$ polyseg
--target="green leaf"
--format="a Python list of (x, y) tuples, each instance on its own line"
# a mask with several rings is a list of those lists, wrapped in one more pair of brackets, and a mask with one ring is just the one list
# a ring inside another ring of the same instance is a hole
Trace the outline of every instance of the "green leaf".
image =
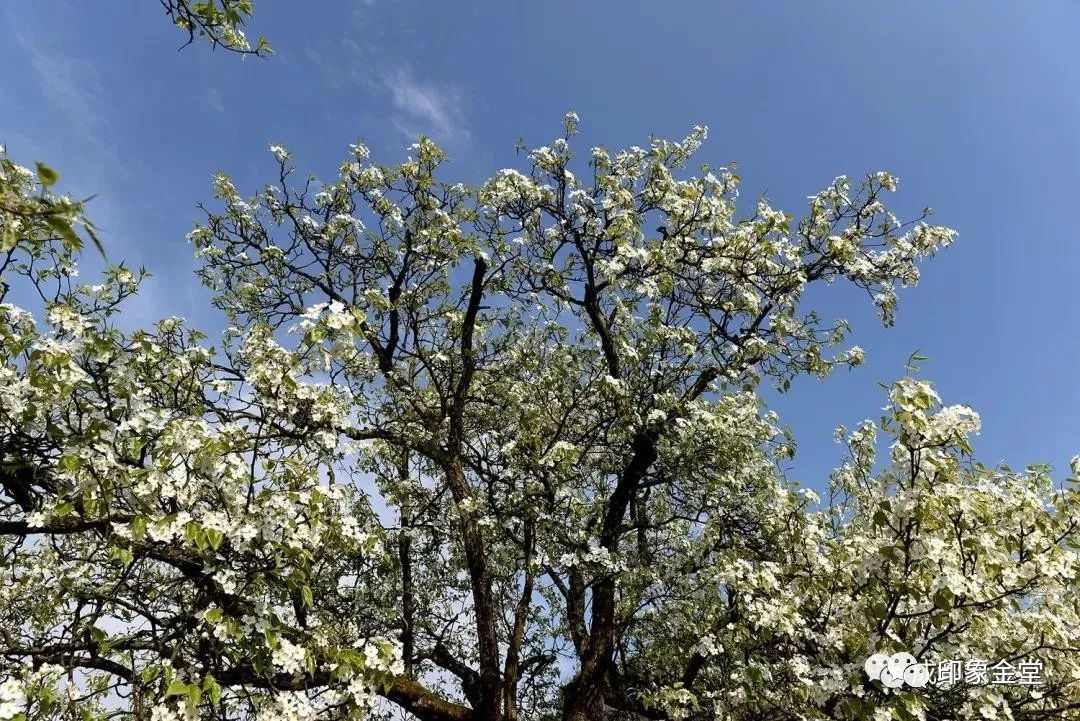
[(313, 594), (311, 588), (306, 585), (301, 588), (301, 595), (304, 605), (309, 608), (313, 607)]
[(200, 550), (204, 550), (207, 545), (205, 535), (197, 522), (192, 521), (185, 525), (184, 532), (185, 537), (188, 541), (196, 546)]
[(0, 252), (7, 252), (14, 248), (18, 243), (19, 237), (18, 227), (13, 224), (9, 224), (4, 227), (2, 236), (0, 236)]
[(216, 551), (222, 546), (224, 539), (224, 533), (215, 529), (206, 529), (205, 532), (206, 538), (211, 548)]
[(65, 455), (60, 457), (57, 463), (57, 468), (64, 473), (72, 473), (78, 470), (81, 466), (81, 461), (78, 456)]
[(196, 710), (202, 698), (202, 690), (197, 684), (190, 684), (187, 688), (187, 697), (185, 705), (188, 717), (193, 719), (196, 715)]
[(955, 597), (951, 590), (946, 588), (942, 588), (934, 595), (933, 600), (935, 607), (942, 610), (950, 610), (953, 606)]
[(75, 232), (69, 220), (58, 215), (50, 215), (45, 218), (46, 225), (63, 241), (65, 247), (74, 251), (80, 251), (82, 248), (82, 241)]
[(54, 185), (58, 181), (59, 177), (58, 173), (48, 166), (38, 161), (36, 165), (39, 178), (41, 184), (47, 187)]
[(182, 681), (178, 680), (174, 680), (169, 685), (165, 694), (166, 697), (182, 696), (188, 696), (188, 685)]
[(95, 226), (83, 218), (81, 221), (85, 231), (90, 238), (101, 255), (103, 259), (107, 259), (103, 245), (99, 237), (96, 232)]
[(109, 553), (109, 558), (112, 560), (119, 560), (125, 567), (131, 564), (133, 560), (133, 553), (128, 549), (123, 547), (115, 546), (110, 548)]
[(203, 679), (202, 688), (206, 693), (208, 698), (215, 708), (219, 706), (222, 692), (221, 687), (213, 676), (208, 675)]

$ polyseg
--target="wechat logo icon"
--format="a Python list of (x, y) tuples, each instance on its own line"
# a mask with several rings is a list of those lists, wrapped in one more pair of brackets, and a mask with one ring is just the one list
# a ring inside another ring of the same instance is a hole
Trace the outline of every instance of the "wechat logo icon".
[(879, 653), (873, 654), (865, 661), (864, 668), (870, 679), (879, 681), (886, 687), (892, 689), (900, 689), (906, 684), (913, 688), (920, 688), (926, 685), (930, 679), (929, 669), (926, 664), (918, 663), (912, 654), (905, 652), (901, 652), (890, 655)]

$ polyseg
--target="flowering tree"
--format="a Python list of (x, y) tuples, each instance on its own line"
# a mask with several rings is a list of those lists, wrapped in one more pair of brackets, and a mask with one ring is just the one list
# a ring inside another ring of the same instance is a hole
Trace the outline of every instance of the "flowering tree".
[[(771, 555), (727, 558), (687, 579), (676, 579), (683, 595), (640, 632), (650, 651), (637, 662), (634, 683), (651, 689), (645, 698), (667, 718), (1014, 719), (1075, 718), (1080, 707), (1080, 603), (1077, 599), (1080, 458), (1075, 459), (1069, 486), (1055, 489), (1047, 467), (1032, 466), (1023, 473), (986, 467), (972, 459), (968, 437), (979, 429), (979, 416), (965, 406), (944, 407), (928, 382), (906, 378), (890, 387), (888, 412), (878, 427), (868, 420), (853, 432), (836, 431), (849, 456), (832, 478), (829, 501), (821, 507), (814, 493), (785, 493), (769, 521), (778, 540)], [(934, 686), (889, 689), (869, 681), (862, 668), (869, 655), (905, 651), (937, 672)], [(875, 450), (879, 428), (892, 436), (889, 464), (875, 472)], [(1019, 669), (1026, 663), (1037, 671), (1034, 688), (1010, 679), (1002, 669)], [(950, 678), (944, 673), (964, 661), (972, 662)], [(972, 672), (982, 660), (982, 679)]]
[[(405, 163), (384, 168), (356, 144), (334, 180), (296, 179), (288, 151), (272, 145), (277, 177), (254, 196), (244, 196), (224, 174), (215, 179), (216, 202), (191, 234), (205, 281), (232, 325), (217, 346), (176, 317), (126, 335), (111, 320), (137, 288), (141, 273), (114, 266), (98, 286), (74, 281), (73, 249), (46, 221), (3, 216), (14, 242), (4, 249), (0, 366), (0, 660), (0, 719), (89, 718), (338, 719), (406, 713), (423, 721), (634, 718), (1063, 718), (1077, 703), (1076, 492), (1053, 489), (1044, 468), (1020, 475), (971, 462), (966, 438), (978, 417), (962, 407), (940, 408), (931, 388), (911, 378), (894, 385), (883, 431), (896, 435), (891, 466), (875, 473), (873, 425), (847, 436), (851, 459), (834, 476), (832, 501), (823, 507), (785, 481), (779, 466), (794, 447), (754, 389), (862, 361), (858, 347), (841, 350), (848, 325), (821, 319), (802, 299), (807, 286), (843, 281), (867, 291), (886, 325), (894, 318), (898, 288), (918, 281), (917, 262), (952, 241), (952, 230), (892, 215), (882, 202), (897, 180), (876, 172), (857, 187), (842, 177), (814, 196), (801, 220), (760, 201), (749, 218), (735, 213), (738, 178), (731, 168), (682, 171), (706, 133), (612, 153), (598, 147), (580, 164), (569, 149), (578, 118), (570, 114), (562, 138), (531, 152), (525, 170), (503, 170), (477, 188), (439, 180), (443, 152), (423, 138)], [(866, 655), (885, 650), (1040, 658), (1048, 677), (1039, 694), (969, 688), (889, 690), (862, 673)], [(31, 173), (9, 163), (2, 179), (12, 198), (49, 197)], [(5, 298), (15, 282), (41, 298), (43, 326)]]

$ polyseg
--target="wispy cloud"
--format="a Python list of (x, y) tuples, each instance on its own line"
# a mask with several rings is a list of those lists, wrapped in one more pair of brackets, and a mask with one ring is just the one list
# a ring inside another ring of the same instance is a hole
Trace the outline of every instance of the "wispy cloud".
[[(62, 163), (69, 178), (79, 177), (93, 186), (95, 193), (104, 191), (108, 176), (115, 180), (126, 177), (129, 171), (111, 132), (108, 114), (110, 106), (101, 74), (94, 64), (84, 58), (67, 51), (63, 42), (53, 42), (19, 33), (15, 36), (37, 81), (37, 89), (45, 103), (52, 109), (54, 132), (59, 131), (53, 141), (62, 146), (66, 143), (77, 143), (81, 151), (76, 155), (69, 154)], [(52, 163), (62, 162), (50, 153), (46, 158)]]
[[(83, 195), (102, 194), (95, 206), (96, 211), (107, 204), (108, 190), (128, 179), (129, 169), (115, 142), (108, 114), (110, 107), (101, 73), (90, 61), (66, 50), (65, 42), (19, 33), (15, 36), (30, 71), (44, 105), (40, 111), (42, 121), (25, 128), (22, 134), (28, 150), (33, 147), (40, 155), (33, 158), (57, 165), (67, 190)], [(100, 226), (105, 222), (95, 213)]]
[[(468, 127), (465, 98), (455, 85), (416, 76), (411, 65), (396, 57), (397, 52), (382, 32), (345, 33), (334, 43), (317, 48), (312, 46), (305, 47), (304, 59), (327, 86), (337, 92), (360, 92), (376, 101), (373, 105), (389, 104), (388, 111), (380, 108), (379, 116), (389, 120), (393, 128), (410, 140), (415, 140), (421, 134), (432, 138), (446, 149), (459, 153), (471, 145), (472, 135)], [(364, 27), (366, 14), (372, 3), (363, 3), (355, 6), (354, 19), (357, 28)]]
[(353, 23), (360, 29), (365, 28), (370, 25), (373, 12), (376, 8), (376, 0), (360, 0), (353, 5), (352, 19)]
[(98, 140), (103, 122), (98, 109), (101, 105), (98, 101), (103, 93), (103, 86), (98, 71), (88, 62), (65, 53), (51, 53), (43, 51), (30, 39), (20, 34), (15, 37), (25, 50), (38, 79), (42, 93), (49, 101), (81, 127), (86, 135)]
[(460, 148), (468, 144), (471, 138), (465, 119), (461, 97), (454, 87), (418, 82), (408, 67), (401, 67), (385, 75), (383, 79), (386, 88), (390, 91), (393, 111), (391, 119), (395, 127), (411, 139), (424, 134), (443, 144)]
[(222, 113), (226, 112), (223, 96), (216, 88), (210, 88), (207, 92), (205, 100), (208, 107), (213, 111), (217, 113)]
[[(68, 50), (62, 39), (20, 33), (15, 36), (44, 104), (42, 111), (52, 122), (33, 124), (20, 131), (8, 128), (0, 120), (0, 133), (18, 152), (18, 158), (25, 163), (40, 159), (59, 170), (61, 190), (77, 197), (95, 196), (88, 208), (111, 260), (140, 258), (131, 215), (121, 201), (133, 173), (118, 145), (109, 114), (111, 106), (102, 74), (90, 61)], [(163, 315), (168, 300), (175, 295), (154, 278), (140, 287), (138, 303), (129, 304), (123, 318), (129, 327), (143, 326)], [(80, 260), (84, 273), (89, 269), (91, 276), (103, 262), (94, 253), (85, 253)]]

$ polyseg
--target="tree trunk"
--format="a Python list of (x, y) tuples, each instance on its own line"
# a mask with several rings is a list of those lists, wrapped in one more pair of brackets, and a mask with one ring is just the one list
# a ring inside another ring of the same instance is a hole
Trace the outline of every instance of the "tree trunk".
[(602, 684), (590, 681), (579, 673), (573, 680), (564, 687), (564, 695), (562, 721), (604, 721), (604, 692)]
[[(415, 654), (415, 603), (412, 570), (410, 533), (412, 525), (411, 491), (406, 489), (400, 513), (399, 557), (401, 566), (402, 594), (402, 615), (403, 623), (401, 640), (405, 674), (411, 678), (414, 677), (413, 661)], [(399, 478), (404, 488), (409, 481), (409, 457), (407, 452), (403, 452), (398, 469)]]

